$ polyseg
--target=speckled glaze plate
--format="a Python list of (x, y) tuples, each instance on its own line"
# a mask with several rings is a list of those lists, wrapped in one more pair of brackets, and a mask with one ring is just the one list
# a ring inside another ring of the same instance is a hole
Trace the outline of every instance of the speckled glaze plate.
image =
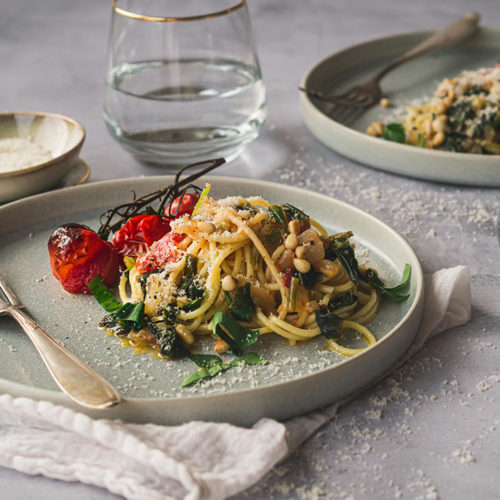
[[(338, 112), (333, 105), (301, 94), (300, 103), (302, 115), (308, 128), (323, 144), (349, 158), (381, 170), (427, 180), (458, 184), (496, 187), (500, 186), (500, 157), (492, 155), (477, 155), (425, 149), (390, 142), (368, 136), (365, 132), (368, 125), (374, 121), (395, 122), (404, 112), (407, 106), (432, 96), (438, 83), (445, 78), (450, 78), (467, 69), (476, 69), (482, 67), (492, 67), (499, 61), (500, 29), (482, 28), (473, 37), (459, 45), (418, 58), (389, 73), (382, 81), (382, 89), (394, 105), (389, 109), (376, 105), (358, 116), (355, 112), (347, 114), (337, 121)], [(306, 74), (302, 82), (303, 87), (333, 95), (366, 80), (385, 64), (428, 37), (432, 32), (418, 32), (377, 39), (347, 48), (321, 61)]]
[(328, 404), (364, 387), (387, 371), (407, 350), (417, 330), (421, 316), (423, 296), (423, 275), (418, 259), (404, 239), (381, 221), (362, 211), (342, 202), (298, 188), (250, 179), (211, 177), (212, 193), (216, 198), (239, 194), (245, 196), (259, 195), (276, 203), (290, 201), (324, 224), (330, 232), (353, 230), (359, 259), (376, 267), (389, 285), (398, 282), (405, 264), (412, 265), (411, 297), (400, 305), (383, 300), (378, 316), (370, 326), (379, 342), (355, 358), (347, 359), (325, 350), (320, 338), (299, 347), (288, 347), (282, 339), (267, 334), (253, 348), (269, 361), (269, 365), (236, 368), (195, 387), (181, 389), (181, 380), (196, 368), (190, 360), (171, 362), (151, 360), (148, 355), (136, 355), (119, 344), (119, 339), (105, 336), (96, 326), (104, 312), (92, 297), (67, 294), (51, 275), (46, 244), (50, 233), (62, 223), (79, 222), (97, 229), (99, 214), (108, 208), (130, 200), (134, 190), (138, 196), (172, 183), (172, 177), (164, 176), (111, 181), (73, 187), (31, 197), (0, 207), (0, 272), (25, 304), (29, 313), (50, 333), (85, 362), (115, 385), (125, 400), (122, 404), (107, 410), (95, 411), (78, 408), (57, 389), (28, 339), (10, 318), (0, 316), (0, 392), (46, 400), (84, 411), (93, 416), (122, 419), (127, 421), (172, 424), (198, 419), (223, 421), (249, 426), (263, 416), (285, 419)]

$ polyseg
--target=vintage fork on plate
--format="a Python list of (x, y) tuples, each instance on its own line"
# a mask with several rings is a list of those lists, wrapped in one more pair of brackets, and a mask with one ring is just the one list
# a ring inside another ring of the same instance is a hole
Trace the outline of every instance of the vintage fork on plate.
[(389, 72), (402, 64), (419, 56), (441, 48), (453, 45), (464, 40), (476, 32), (480, 18), (479, 14), (475, 13), (470, 13), (442, 30), (436, 32), (428, 38), (399, 57), (389, 63), (378, 71), (372, 78), (365, 82), (354, 86), (339, 94), (335, 95), (329, 95), (312, 89), (300, 88), (300, 90), (304, 92), (309, 96), (341, 106), (352, 108), (367, 108), (379, 102), (382, 95), (382, 91), (380, 85), (380, 80)]
[(113, 386), (66, 349), (59, 344), (47, 333), (29, 316), (22, 310), (23, 306), (17, 297), (0, 275), (0, 288), (6, 300), (0, 299), (0, 315), (7, 314), (14, 318), (23, 329), (35, 346), (59, 388), (78, 404), (91, 409), (103, 409), (121, 403), (121, 397)]

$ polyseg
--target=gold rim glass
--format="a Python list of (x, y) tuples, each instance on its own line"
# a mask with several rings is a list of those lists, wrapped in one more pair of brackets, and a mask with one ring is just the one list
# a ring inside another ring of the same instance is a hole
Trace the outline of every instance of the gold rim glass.
[(113, 0), (112, 18), (109, 42), (107, 83), (104, 116), (109, 131), (115, 139), (141, 161), (173, 167), (222, 156), (229, 160), (237, 156), (244, 145), (256, 138), (266, 115), (265, 91), (250, 24), (246, 0)]

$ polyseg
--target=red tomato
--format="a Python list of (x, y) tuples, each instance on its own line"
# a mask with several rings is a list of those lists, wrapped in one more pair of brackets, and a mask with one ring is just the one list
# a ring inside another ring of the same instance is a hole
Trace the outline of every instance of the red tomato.
[(142, 274), (153, 271), (167, 263), (176, 261), (178, 253), (177, 249), (177, 245), (185, 238), (184, 234), (173, 233), (171, 232), (166, 234), (159, 240), (153, 244), (147, 253), (138, 257), (136, 261), (136, 267), (139, 273)]
[(57, 228), (49, 238), (48, 245), (51, 269), (55, 278), (60, 281), (64, 289), (71, 293), (80, 293), (87, 294), (91, 293), (87, 285), (95, 276), (99, 275), (105, 284), (110, 287), (118, 281), (121, 258), (110, 243), (103, 240), (93, 231), (85, 225), (70, 223)]
[(112, 242), (114, 247), (121, 255), (135, 257), (146, 252), (153, 243), (161, 238), (162, 236), (170, 231), (170, 226), (169, 222), (156, 215), (150, 215), (144, 214), (133, 217), (118, 231), (114, 233)]
[(175, 219), (180, 217), (186, 214), (191, 215), (196, 204), (200, 198), (200, 194), (196, 193), (186, 193), (178, 197), (171, 202), (171, 204), (166, 207), (164, 213), (167, 218), (171, 219)]

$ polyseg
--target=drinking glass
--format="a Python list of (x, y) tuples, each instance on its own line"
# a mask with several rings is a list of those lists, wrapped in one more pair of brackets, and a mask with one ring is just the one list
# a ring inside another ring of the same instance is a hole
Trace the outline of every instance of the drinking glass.
[(266, 116), (265, 90), (251, 30), (246, 0), (114, 0), (109, 42), (109, 55), (104, 115), (108, 130), (119, 143), (141, 161), (167, 166), (175, 166), (221, 156), (230, 161), (240, 153), (244, 145), (256, 138)]

